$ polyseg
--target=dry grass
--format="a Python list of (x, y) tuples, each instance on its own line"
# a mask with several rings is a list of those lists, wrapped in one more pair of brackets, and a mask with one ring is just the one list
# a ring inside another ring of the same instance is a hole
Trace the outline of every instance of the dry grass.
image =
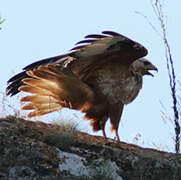
[[(46, 126), (44, 125), (46, 121), (46, 115), (44, 118), (38, 117), (35, 119), (29, 119), (27, 120), (32, 120), (28, 123), (31, 124), (31, 121), (36, 121), (37, 125), (38, 126), (42, 126), (42, 128), (46, 131), (47, 135), (47, 141), (52, 144), (56, 144), (59, 147), (63, 147), (65, 148), (70, 146), (77, 142), (77, 141), (86, 143), (91, 144), (97, 144), (101, 145), (112, 144), (113, 147), (119, 147), (119, 146), (116, 141), (115, 141), (111, 139), (107, 140), (103, 138), (100, 136), (91, 136), (86, 133), (84, 128), (84, 132), (79, 132), (81, 126), (79, 125), (83, 120), (78, 121), (78, 117), (71, 116), (67, 117), (62, 117), (63, 115), (61, 112), (59, 117), (55, 117), (52, 115), (50, 115), (51, 119), (50, 124), (47, 124), (47, 127), (52, 125), (58, 128), (60, 133), (55, 133), (57, 134), (52, 135), (53, 131), (51, 134), (50, 130), (46, 130)], [(6, 117), (12, 117), (16, 119), (20, 118), (25, 119), (27, 119), (25, 112), (21, 110), (20, 106), (22, 105), (19, 103), (22, 96), (21, 93), (19, 96), (15, 96), (14, 101), (18, 102), (16, 103), (15, 103), (11, 101), (11, 97), (7, 97), (4, 93), (0, 93), (1, 97), (2, 97), (0, 102), (1, 102), (0, 116), (1, 118)], [(129, 142), (134, 143), (133, 147), (137, 147), (137, 145), (144, 145), (144, 141), (142, 138), (141, 134), (137, 133), (131, 142), (129, 139)], [(158, 150), (169, 150), (168, 146), (163, 146), (152, 143), (151, 145), (155, 147)], [(120, 146), (127, 148), (127, 147), (126, 143), (124, 143)], [(150, 143), (146, 143), (149, 147), (150, 147)], [(128, 140), (125, 141), (128, 142)], [(31, 125), (30, 128), (31, 130)]]
[[(16, 96), (16, 99), (10, 99), (10, 97), (7, 97), (5, 92), (0, 92), (0, 98), (1, 96), (0, 100), (1, 98), (0, 103), (0, 117), (5, 117), (9, 115), (12, 115), (18, 117), (24, 118), (26, 117), (25, 113), (22, 113), (21, 108), (20, 99), (22, 95), (20, 95)], [(19, 103), (15, 103), (14, 100), (17, 102)]]

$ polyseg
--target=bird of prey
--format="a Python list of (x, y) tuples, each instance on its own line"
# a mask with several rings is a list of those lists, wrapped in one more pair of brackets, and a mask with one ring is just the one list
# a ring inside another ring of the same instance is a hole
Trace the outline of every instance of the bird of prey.
[(124, 105), (131, 103), (137, 96), (142, 87), (143, 75), (152, 75), (150, 70), (158, 70), (153, 64), (143, 57), (147, 55), (147, 49), (138, 43), (118, 33), (110, 31), (103, 31), (102, 34), (96, 34), (86, 35), (85, 40), (79, 41), (76, 45), (69, 53), (35, 62), (23, 68), (23, 71), (8, 80), (7, 94), (12, 96), (22, 91), (32, 94), (22, 98), (21, 101), (26, 103), (21, 109), (32, 111), (27, 115), (30, 117), (38, 116), (63, 109), (64, 108), (69, 108), (79, 110), (85, 114), (84, 118), (90, 120), (93, 131), (97, 131), (102, 130), (104, 136), (106, 139), (105, 126), (106, 122), (110, 117), (111, 127), (111, 131), (114, 131), (117, 139), (119, 142), (118, 128)]

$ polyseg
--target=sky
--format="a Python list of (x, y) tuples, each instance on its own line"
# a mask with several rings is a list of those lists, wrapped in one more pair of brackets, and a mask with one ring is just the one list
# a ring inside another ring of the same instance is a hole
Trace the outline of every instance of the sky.
[[(1, 107), (1, 112), (6, 108), (8, 113), (12, 112), (11, 107), (19, 108), (20, 104), (17, 97), (3, 97), (5, 90), (7, 80), (13, 75), (21, 71), (23, 67), (33, 62), (41, 59), (66, 53), (73, 47), (75, 43), (83, 39), (83, 36), (94, 33), (100, 33), (105, 30), (110, 30), (118, 32), (142, 44), (148, 49), (149, 54), (145, 57), (158, 67), (159, 72), (153, 77), (144, 77), (143, 87), (137, 98), (130, 104), (125, 107), (121, 120), (119, 131), (119, 135), (121, 140), (126, 142), (139, 144), (144, 147), (151, 147), (173, 152), (174, 146), (173, 142), (174, 130), (173, 124), (167, 119), (163, 120), (161, 111), (164, 111), (168, 116), (173, 114), (172, 109), (172, 102), (167, 72), (164, 47), (160, 35), (160, 27), (157, 19), (154, 14), (150, 0), (139, 0), (135, 1), (131, 0), (115, 0), (111, 1), (95, 0), (88, 1), (78, 0), (74, 1), (66, 0), (37, 0), (28, 1), (20, 0), (13, 1), (9, 0), (0, 0), (0, 17), (6, 21), (1, 25), (0, 36), (0, 59), (1, 63), (0, 70), (0, 78), (1, 88), (0, 86), (1, 101), (6, 100)], [(168, 40), (170, 44), (176, 72), (177, 80), (181, 79), (180, 65), (181, 67), (180, 54), (180, 40), (181, 21), (180, 23), (181, 14), (180, 9), (181, 5), (181, 1), (165, 1), (164, 6), (164, 11), (167, 17), (167, 30)], [(78, 122), (81, 130), (87, 132), (92, 133), (87, 121), (82, 120), (82, 114), (74, 111), (65, 110), (60, 113), (45, 116), (39, 119), (50, 119), (60, 116), (65, 119), (73, 119)], [(108, 136), (114, 138), (114, 134), (109, 134), (109, 122), (106, 129)], [(150, 23), (158, 30), (154, 31)], [(177, 94), (179, 95), (180, 91), (178, 86)], [(95, 134), (101, 136), (101, 132)], [(165, 109), (160, 105), (164, 104)]]

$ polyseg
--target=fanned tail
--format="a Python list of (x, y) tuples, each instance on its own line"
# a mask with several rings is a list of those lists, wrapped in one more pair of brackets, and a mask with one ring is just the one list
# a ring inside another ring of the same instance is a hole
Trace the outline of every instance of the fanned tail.
[(36, 69), (27, 71), (29, 77), (22, 80), (25, 85), (22, 86), (18, 89), (21, 91), (30, 93), (34, 95), (24, 97), (20, 100), (23, 102), (29, 102), (21, 108), (27, 110), (34, 110), (28, 114), (29, 117), (40, 116), (52, 112), (62, 109), (62, 108), (67, 107), (83, 111), (84, 112), (91, 106), (93, 99), (93, 93), (91, 89), (85, 84), (77, 78), (69, 71), (65, 69), (58, 65), (50, 65), (46, 66), (40, 66)]

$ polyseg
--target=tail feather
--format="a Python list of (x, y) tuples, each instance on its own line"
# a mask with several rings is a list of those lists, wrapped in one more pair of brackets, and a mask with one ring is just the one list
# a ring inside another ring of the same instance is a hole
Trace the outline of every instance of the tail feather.
[(98, 120), (94, 119), (91, 119), (90, 125), (91, 125), (93, 131), (95, 132), (101, 130), (101, 127)]
[(67, 107), (80, 110), (85, 111), (91, 106), (93, 99), (93, 93), (91, 89), (84, 83), (69, 72), (65, 72), (65, 70), (62, 70), (62, 67), (58, 65), (50, 65), (46, 66), (41, 66), (34, 70), (28, 71), (27, 73), (30, 78), (23, 79), (24, 85), (19, 88), (19, 90), (33, 94), (22, 98), (21, 101), (30, 104), (25, 104), (21, 109), (28, 110), (32, 110), (34, 111), (29, 113), (28, 117), (38, 116), (59, 110), (65, 107)]
[(93, 132), (94, 131), (104, 130), (105, 128), (106, 122), (108, 119), (108, 117), (106, 116), (103, 117), (99, 119), (95, 118), (92, 118), (90, 124), (92, 128)]

